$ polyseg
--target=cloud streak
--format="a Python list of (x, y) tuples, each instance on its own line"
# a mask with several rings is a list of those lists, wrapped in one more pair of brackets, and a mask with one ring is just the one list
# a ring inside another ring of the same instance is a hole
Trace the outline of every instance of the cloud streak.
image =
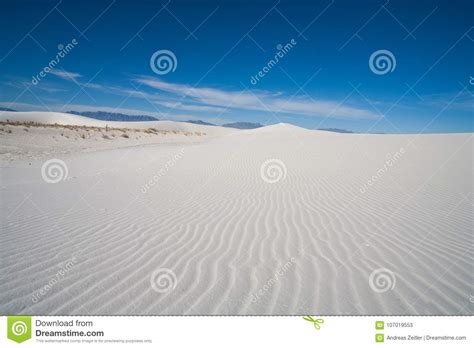
[(74, 81), (78, 78), (82, 77), (82, 75), (78, 73), (66, 71), (64, 70), (59, 70), (55, 69), (50, 71), (50, 74), (52, 74), (66, 80)]
[(137, 88), (127, 88), (115, 86), (110, 86), (94, 83), (87, 83), (77, 82), (81, 86), (99, 91), (103, 93), (108, 93), (126, 97), (131, 97), (144, 99), (155, 108), (158, 105), (171, 110), (180, 110), (196, 112), (215, 113), (222, 113), (227, 110), (224, 108), (206, 105), (190, 104), (184, 103), (176, 97), (165, 97), (158, 95), (155, 93), (149, 93), (142, 91)]
[[(338, 119), (361, 120), (375, 120), (383, 117), (370, 109), (353, 106), (346, 103), (320, 99), (315, 99), (308, 96), (302, 97), (293, 97), (277, 92), (244, 89), (240, 91), (231, 91), (217, 88), (201, 87), (195, 87), (183, 84), (165, 82), (157, 78), (146, 76), (136, 76), (131, 78), (129, 87), (81, 81), (82, 75), (78, 73), (62, 70), (54, 70), (50, 72), (62, 79), (72, 81), (83, 88), (110, 95), (115, 95), (130, 98), (138, 98), (144, 100), (149, 107), (151, 106), (156, 116), (162, 119), (184, 118), (191, 119), (221, 119), (237, 115), (247, 114), (251, 111), (266, 114), (272, 113), (284, 117), (316, 117)], [(62, 111), (72, 110), (71, 106), (63, 105)]]
[(277, 113), (292, 114), (333, 118), (356, 119), (367, 119), (372, 120), (379, 119), (381, 116), (370, 110), (351, 106), (343, 105), (337, 102), (328, 100), (317, 100), (307, 97), (303, 98), (301, 97), (295, 98), (283, 96), (281, 93), (273, 93), (266, 91), (254, 91), (244, 90), (239, 92), (231, 91), (226, 91), (214, 88), (198, 87), (194, 87), (182, 84), (174, 84), (148, 77), (137, 77), (134, 81), (148, 87), (175, 95), (183, 96), (201, 104), (225, 109), (235, 109)]

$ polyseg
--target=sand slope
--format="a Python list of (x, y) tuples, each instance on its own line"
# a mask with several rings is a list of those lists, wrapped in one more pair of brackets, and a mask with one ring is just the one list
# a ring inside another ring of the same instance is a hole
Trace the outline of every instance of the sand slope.
[(10, 112), (0, 111), (0, 121), (12, 120), (13, 121), (27, 121), (47, 124), (70, 125), (96, 127), (103, 127), (130, 128), (141, 129), (154, 128), (162, 130), (189, 131), (196, 132), (194, 131), (204, 132), (210, 135), (222, 135), (232, 133), (236, 131), (235, 129), (213, 126), (201, 125), (183, 122), (167, 121), (126, 122), (114, 121), (104, 121), (82, 116), (64, 113), (50, 112)]
[(191, 143), (202, 142), (214, 137), (240, 132), (239, 130), (215, 126), (196, 125), (191, 123), (167, 121), (139, 122), (116, 122), (102, 121), (76, 115), (61, 113), (39, 112), (0, 112), (0, 162), (4, 161), (44, 159), (80, 152), (92, 152), (96, 151), (153, 144), (180, 143)]
[[(0, 312), (38, 314), (452, 314), (473, 314), (470, 299), (472, 292), (472, 134), (438, 135), (356, 135), (311, 131), (288, 125), (274, 126), (219, 136), (200, 143), (148, 145), (86, 153), (73, 153), (59, 157), (67, 164), (68, 178), (56, 184), (46, 184), (41, 175), (43, 159), (30, 163), (15, 160), (1, 167)], [(176, 277), (167, 292), (156, 292), (150, 282), (153, 272), (163, 268), (170, 270)], [(371, 274), (380, 269), (389, 269), (388, 288), (383, 283), (384, 278), (371, 280)], [(71, 266), (45, 291), (58, 272), (72, 262)]]

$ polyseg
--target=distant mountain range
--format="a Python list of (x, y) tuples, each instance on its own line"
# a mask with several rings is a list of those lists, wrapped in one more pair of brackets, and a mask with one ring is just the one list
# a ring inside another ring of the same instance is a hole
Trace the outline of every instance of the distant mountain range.
[[(67, 111), (66, 113), (82, 116), (88, 117), (99, 120), (108, 121), (159, 121), (159, 119), (155, 117), (148, 115), (132, 115), (120, 113), (115, 113), (100, 111), (85, 111), (81, 112), (77, 111)], [(264, 126), (258, 123), (244, 122), (235, 122), (231, 123), (223, 124), (222, 127), (241, 129), (251, 129), (263, 127)], [(183, 122), (191, 123), (201, 125), (214, 126), (218, 126), (212, 123), (200, 120), (188, 120)], [(0, 107), (0, 111), (16, 112), (16, 110), (11, 109), (3, 107)]]
[(244, 122), (237, 122), (233, 123), (222, 124), (223, 127), (241, 129), (253, 129), (262, 127), (264, 126), (258, 123)]
[[(131, 115), (119, 113), (115, 113), (100, 111), (86, 111), (82, 112), (74, 111), (67, 111), (67, 113), (83, 116), (106, 121), (159, 121), (158, 118), (148, 115)], [(249, 122), (236, 122), (232, 123), (227, 123), (222, 125), (222, 127), (241, 129), (254, 129), (262, 127), (264, 126), (262, 124)], [(340, 133), (354, 133), (353, 131), (337, 128), (319, 128), (319, 130)], [(200, 120), (188, 120), (183, 122), (209, 126), (218, 126), (215, 124)], [(16, 112), (17, 110), (10, 109), (5, 107), (0, 107), (0, 111)], [(383, 133), (373, 133), (376, 134), (385, 134)]]
[[(109, 121), (156, 121), (160, 120), (155, 117), (147, 115), (131, 115), (119, 113), (114, 113), (99, 111), (86, 111), (82, 112), (74, 111), (68, 111), (67, 113), (88, 117), (100, 120)], [(261, 124), (248, 122), (237, 122), (233, 123), (228, 123), (221, 126), (223, 127), (241, 129), (252, 129), (256, 128), (263, 127)], [(187, 120), (186, 122), (200, 125), (215, 126), (215, 124), (207, 122), (200, 120)]]
[(349, 130), (336, 128), (320, 128), (317, 130), (330, 131), (328, 132), (345, 133), (354, 133), (354, 132)]
[[(241, 129), (253, 129), (262, 127), (264, 126), (258, 123), (244, 122), (234, 122), (236, 123), (231, 123), (223, 124), (222, 127), (232, 128)], [(200, 120), (189, 120), (184, 122), (190, 123), (197, 124), (201, 125), (216, 126), (216, 124), (214, 124)]]
[(86, 111), (82, 112), (74, 111), (67, 111), (67, 113), (88, 117), (100, 120), (109, 121), (156, 121), (160, 120), (155, 117), (147, 115), (131, 115), (119, 113), (114, 113), (99, 111)]
[(185, 122), (195, 124), (201, 125), (216, 126), (216, 125), (211, 123), (200, 120), (186, 120), (188, 121), (183, 121)]

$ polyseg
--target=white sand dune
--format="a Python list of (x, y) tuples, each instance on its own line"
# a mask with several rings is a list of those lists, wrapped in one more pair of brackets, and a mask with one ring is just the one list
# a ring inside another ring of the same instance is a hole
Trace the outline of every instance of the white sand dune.
[[(94, 151), (152, 144), (181, 143), (192, 143), (205, 141), (210, 138), (238, 132), (237, 129), (169, 121), (131, 122), (123, 122), (103, 121), (81, 116), (63, 113), (41, 112), (0, 112), (0, 122), (34, 123), (48, 126), (29, 126), (0, 124), (0, 132), (3, 136), (0, 151), (0, 161), (10, 161), (20, 159), (31, 160), (64, 155), (79, 152), (90, 152)], [(158, 133), (151, 132), (152, 129)]]
[(124, 122), (114, 121), (108, 121), (98, 120), (87, 117), (65, 113), (51, 112), (10, 112), (0, 111), (0, 121), (12, 120), (13, 121), (19, 121), (36, 122), (46, 124), (53, 124), (74, 126), (103, 127), (109, 127), (139, 129), (157, 128), (161, 130), (176, 131), (187, 131), (196, 132), (194, 131), (204, 132), (210, 135), (221, 135), (235, 132), (235, 130), (227, 128), (221, 127), (202, 125), (183, 122), (167, 121)]
[[(224, 132), (197, 142), (156, 144), (106, 149), (94, 152), (72, 151), (59, 157), (67, 166), (67, 178), (57, 183), (46, 183), (40, 170), (49, 157), (44, 153), (36, 160), (25, 161), (20, 158), (1, 164), (0, 312), (24, 314), (430, 314), (472, 314), (472, 239), (473, 227), (472, 194), (472, 134), (408, 135), (367, 135), (327, 133), (281, 124), (248, 131)], [(50, 115), (52, 123), (60, 123), (63, 116)], [(0, 134), (1, 142), (13, 134)], [(161, 279), (155, 272), (166, 272)]]

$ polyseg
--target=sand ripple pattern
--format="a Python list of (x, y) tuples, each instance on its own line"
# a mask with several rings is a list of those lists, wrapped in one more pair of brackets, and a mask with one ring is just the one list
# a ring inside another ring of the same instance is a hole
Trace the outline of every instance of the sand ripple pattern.
[[(471, 294), (472, 268), (472, 142), (469, 135), (427, 135), (416, 138), (414, 146), (406, 146), (412, 135), (342, 135), (304, 130), (288, 126), (275, 126), (227, 135), (197, 144), (159, 145), (64, 156), (70, 179), (51, 185), (41, 179), (41, 162), (26, 163), (12, 162), (1, 167), (0, 298), (0, 312), (24, 314), (308, 314), (472, 314)], [(144, 195), (139, 189), (184, 147), (183, 155)], [(397, 151), (406, 145), (405, 154), (388, 170), (376, 175), (388, 155)], [(280, 179), (274, 185), (262, 180), (262, 164), (271, 159), (279, 159), (269, 180)], [(58, 273), (72, 256), (77, 261), (62, 275)], [(367, 186), (367, 181), (375, 174), (378, 182)], [(359, 188), (366, 184), (364, 194)]]

